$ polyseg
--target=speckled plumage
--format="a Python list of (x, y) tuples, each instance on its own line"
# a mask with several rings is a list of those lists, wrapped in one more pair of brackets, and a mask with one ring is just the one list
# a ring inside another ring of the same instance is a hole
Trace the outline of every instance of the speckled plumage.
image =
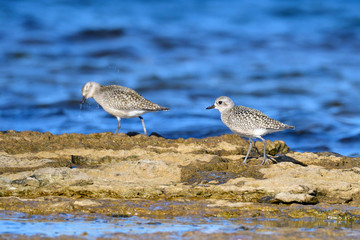
[(82, 88), (83, 102), (88, 98), (93, 97), (95, 100), (105, 111), (114, 116), (118, 118), (118, 127), (115, 133), (120, 129), (120, 122), (121, 118), (131, 118), (138, 117), (141, 119), (145, 135), (147, 135), (147, 133), (143, 119), (141, 115), (148, 112), (153, 112), (165, 110), (166, 111), (170, 109), (160, 106), (144, 98), (134, 90), (126, 87), (115, 85), (103, 86), (95, 82), (87, 82)]
[[(251, 150), (252, 144), (252, 139), (257, 138), (261, 139), (264, 143), (264, 149), (266, 148), (266, 143), (262, 136), (271, 133), (281, 131), (287, 129), (295, 129), (294, 126), (287, 125), (269, 117), (265, 115), (265, 114), (258, 110), (242, 106), (235, 106), (233, 102), (230, 98), (223, 96), (216, 99), (215, 104), (207, 108), (208, 109), (214, 108), (219, 110), (221, 114), (221, 119), (224, 124), (228, 127), (235, 133), (243, 137), (249, 138), (249, 149), (245, 158), (244, 162), (245, 164)], [(262, 164), (266, 163), (266, 151), (264, 150), (264, 157)]]
[[(221, 118), (225, 125), (229, 127), (232, 131), (244, 137), (257, 137), (255, 130), (258, 129), (263, 129), (269, 133), (279, 131), (290, 128), (289, 126), (267, 116), (263, 113), (255, 109), (250, 108), (242, 106), (233, 106), (229, 111), (225, 111), (221, 113)], [(260, 135), (265, 135), (264, 133)]]
[(168, 108), (162, 107), (144, 98), (134, 90), (126, 87), (115, 85), (110, 85), (108, 86), (104, 86), (100, 88), (98, 92), (94, 95), (94, 99), (101, 105), (111, 109), (130, 111), (137, 110), (145, 111), (149, 112), (153, 111), (168, 110)]

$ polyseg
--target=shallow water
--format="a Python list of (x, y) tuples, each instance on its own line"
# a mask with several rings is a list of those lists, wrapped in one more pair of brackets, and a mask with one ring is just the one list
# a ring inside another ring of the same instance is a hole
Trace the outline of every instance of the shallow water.
[(282, 219), (276, 218), (272, 219), (256, 218), (232, 218), (228, 219), (220, 218), (202, 218), (200, 219), (191, 217), (159, 218), (121, 217), (117, 218), (86, 216), (74, 216), (66, 214), (61, 214), (55, 217), (33, 216), (29, 216), (19, 213), (0, 213), (0, 234), (12, 235), (21, 234), (29, 237), (35, 235), (43, 237), (54, 237), (63, 236), (84, 237), (90, 239), (101, 237), (112, 237), (118, 234), (133, 236), (138, 237), (149, 235), (161, 237), (165, 232), (167, 237), (179, 237), (192, 232), (192, 239), (197, 236), (193, 234), (227, 234), (236, 237), (242, 236), (255, 237), (262, 237), (270, 235), (274, 237), (279, 236), (286, 237), (289, 232), (292, 232), (291, 237), (318, 237), (323, 238), (332, 236), (345, 237), (360, 238), (360, 228), (358, 222), (350, 222), (331, 220), (321, 220), (314, 218), (292, 219)]
[[(332, 151), (347, 155), (359, 156), (360, 116), (360, 53), (360, 32), (359, 1), (304, 1), (300, 4), (295, 1), (214, 1), (105, 1), (98, 0), (90, 1), (30, 1), (21, 0), (17, 1), (3, 1), (0, 5), (0, 130), (19, 130), (49, 131), (55, 134), (74, 132), (85, 133), (115, 131), (117, 122), (115, 118), (107, 114), (91, 99), (80, 111), (81, 87), (86, 81), (96, 81), (103, 84), (120, 84), (136, 89), (145, 97), (161, 105), (170, 107), (171, 111), (143, 115), (149, 132), (156, 132), (168, 138), (207, 137), (231, 132), (221, 122), (217, 111), (204, 110), (219, 96), (228, 95), (238, 104), (256, 108), (279, 120), (296, 126), (296, 130), (268, 135), (267, 139), (282, 139), (295, 151)], [(139, 119), (123, 119), (121, 132), (137, 131), (142, 133), (142, 127)]]

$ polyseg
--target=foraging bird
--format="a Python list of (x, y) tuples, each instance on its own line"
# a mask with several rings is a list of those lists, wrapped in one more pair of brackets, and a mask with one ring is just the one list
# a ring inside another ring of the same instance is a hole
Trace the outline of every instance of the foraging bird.
[(249, 148), (243, 163), (246, 163), (248, 157), (252, 147), (252, 138), (258, 138), (262, 140), (264, 144), (264, 157), (261, 165), (267, 162), (266, 153), (266, 143), (262, 136), (271, 133), (281, 131), (287, 129), (295, 129), (294, 126), (287, 125), (271, 118), (265, 115), (265, 114), (258, 110), (242, 106), (235, 106), (233, 101), (229, 98), (225, 96), (221, 96), (216, 99), (214, 105), (208, 107), (205, 109), (212, 109), (214, 108), (219, 110), (221, 114), (221, 119), (224, 124), (232, 131), (237, 134), (243, 137), (249, 138)]
[(112, 115), (116, 117), (118, 121), (118, 126), (115, 132), (116, 134), (120, 128), (121, 124), (121, 118), (130, 118), (139, 117), (142, 123), (144, 134), (147, 135), (147, 132), (144, 121), (141, 115), (148, 112), (165, 111), (169, 110), (169, 108), (160, 106), (144, 98), (138, 93), (135, 90), (122, 86), (115, 85), (103, 86), (98, 83), (94, 82), (87, 82), (82, 88), (82, 93), (83, 97), (81, 103), (84, 103), (86, 99), (90, 98), (94, 98), (97, 103), (107, 112)]

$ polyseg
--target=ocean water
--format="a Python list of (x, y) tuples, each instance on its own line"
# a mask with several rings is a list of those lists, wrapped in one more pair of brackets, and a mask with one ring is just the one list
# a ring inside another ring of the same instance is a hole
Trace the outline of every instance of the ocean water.
[[(118, 84), (133, 88), (151, 101), (171, 108), (169, 112), (149, 113), (143, 116), (149, 132), (156, 132), (167, 138), (200, 138), (219, 135), (231, 132), (221, 123), (219, 112), (214, 110), (205, 110), (218, 96), (225, 95), (231, 97), (236, 104), (255, 108), (280, 121), (296, 126), (296, 130), (267, 135), (267, 139), (280, 139), (285, 141), (293, 151), (331, 151), (350, 156), (360, 156), (360, 2), (356, 0), (298, 1), (267, 0), (223, 1), (208, 0), (180, 1), (134, 0), (122, 1), (36, 0), (0, 1), (0, 131), (15, 130), (49, 131), (54, 134), (71, 133), (115, 132), (117, 120), (102, 110), (94, 100), (89, 100), (80, 110), (81, 88), (86, 81), (95, 81), (105, 85)], [(142, 132), (141, 121), (136, 119), (122, 119), (121, 132)]]
[(276, 237), (284, 237), (303, 238), (328, 239), (329, 237), (341, 239), (359, 239), (359, 226), (358, 222), (348, 222), (333, 220), (321, 220), (314, 218), (289, 219), (241, 218), (234, 218), (226, 219), (222, 218), (204, 217), (200, 218), (192, 217), (154, 218), (129, 217), (119, 218), (112, 218), (100, 216), (95, 217), (70, 215), (43, 217), (45, 216), (30, 216), (20, 213), (0, 213), (0, 235), (5, 239), (15, 239), (21, 236), (44, 238), (51, 238), (58, 237), (66, 238), (75, 237), (83, 239), (96, 239), (100, 238), (123, 239), (194, 239), (208, 237), (217, 233), (217, 238), (236, 239), (276, 239)]

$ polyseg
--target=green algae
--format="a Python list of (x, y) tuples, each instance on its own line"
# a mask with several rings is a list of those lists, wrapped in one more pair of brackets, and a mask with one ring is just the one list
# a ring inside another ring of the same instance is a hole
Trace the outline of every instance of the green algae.
[[(7, 132), (0, 132), (0, 149), (9, 154), (32, 153), (43, 151), (54, 151), (64, 149), (76, 148), (95, 149), (130, 150), (135, 147), (148, 149), (158, 153), (173, 151), (180, 144), (188, 145), (193, 144), (204, 146), (203, 150), (194, 151), (194, 153), (208, 153), (213, 155), (226, 156), (232, 154), (245, 154), (247, 141), (236, 135), (232, 134), (224, 135), (220, 137), (213, 137), (202, 139), (188, 138), (190, 139), (177, 139), (173, 140), (155, 136), (155, 135), (149, 137), (139, 134), (135, 136), (131, 137), (125, 134), (101, 133), (95, 133), (87, 135), (71, 133), (71, 134), (54, 135), (48, 132), (43, 133), (30, 131), (16, 132), (12, 130)], [(290, 151), (289, 147), (282, 141), (269, 142), (268, 147), (269, 154), (274, 155), (280, 153), (286, 153)], [(226, 150), (212, 150), (221, 142), (229, 143), (240, 146), (235, 150), (230, 151)], [(153, 149), (151, 146), (157, 146)]]
[(14, 197), (0, 198), (0, 209), (7, 211), (15, 211), (38, 215), (47, 215), (56, 213), (83, 214), (102, 214), (108, 216), (127, 216), (150, 217), (154, 218), (166, 216), (169, 217), (179, 217), (183, 216), (194, 217), (213, 217), (232, 218), (236, 217), (249, 218), (258, 217), (276, 219), (301, 219), (312, 218), (320, 220), (333, 220), (345, 222), (356, 222), (360, 221), (360, 217), (358, 209), (340, 205), (324, 205), (316, 207), (308, 207), (296, 204), (292, 205), (247, 204), (242, 206), (233, 207), (225, 205), (221, 205), (215, 206), (209, 203), (216, 203), (216, 201), (210, 202), (202, 200), (186, 200), (182, 199), (176, 200), (153, 200), (135, 199), (131, 200), (109, 199), (99, 199), (97, 198), (86, 200), (77, 199), (65, 197), (52, 197), (51, 196), (32, 199), (22, 199)]

